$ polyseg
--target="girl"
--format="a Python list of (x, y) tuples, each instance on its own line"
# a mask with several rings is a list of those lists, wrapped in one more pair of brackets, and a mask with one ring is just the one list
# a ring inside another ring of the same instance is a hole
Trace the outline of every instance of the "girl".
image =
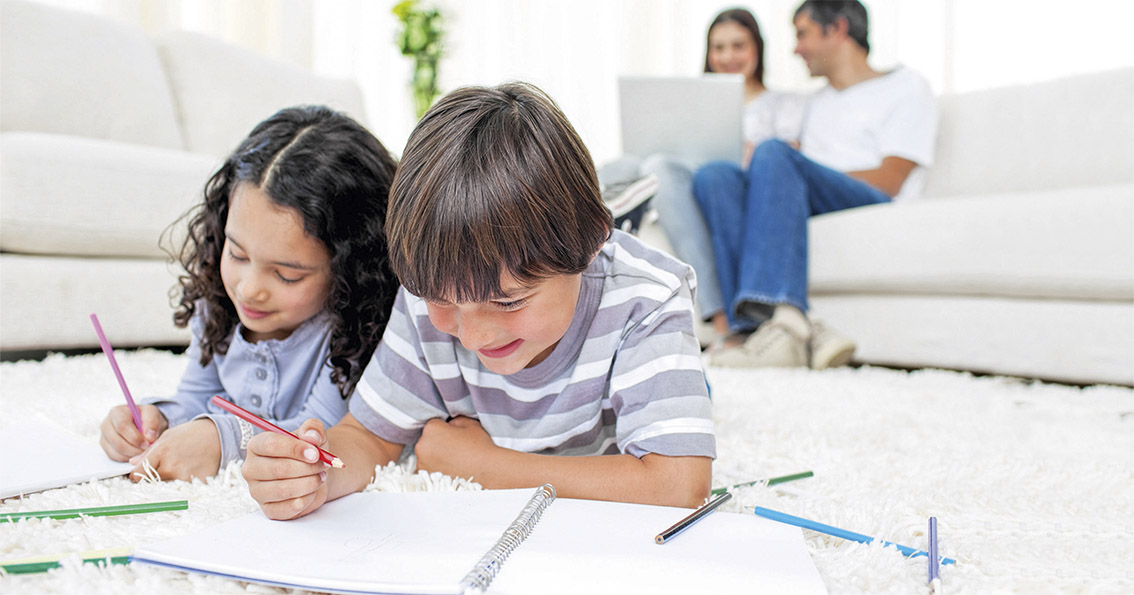
[(192, 328), (188, 367), (173, 398), (146, 400), (141, 408), (144, 436), (138, 432), (125, 405), (113, 407), (101, 425), (101, 445), (111, 459), (146, 465), (165, 480), (214, 476), (227, 462), (244, 457), (246, 444), (256, 430), (251, 425), (208, 403), (215, 393), (289, 430), (312, 416), (332, 425), (347, 412), (347, 400), (384, 330), (399, 284), (389, 268), (384, 231), (387, 198), (396, 165), (382, 144), (355, 120), (323, 106), (286, 108), (258, 125), (206, 184), (204, 202), (191, 212), (187, 237), (178, 257), (186, 272), (180, 277), (181, 295), (174, 322)]

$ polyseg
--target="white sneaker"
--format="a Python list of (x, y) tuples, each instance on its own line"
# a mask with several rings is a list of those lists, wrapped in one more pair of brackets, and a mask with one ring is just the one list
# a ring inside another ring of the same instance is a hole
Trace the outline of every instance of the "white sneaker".
[(739, 346), (721, 348), (709, 354), (709, 365), (723, 367), (757, 368), (764, 367), (807, 367), (809, 360), (809, 340), (811, 333), (810, 323), (800, 311), (791, 307), (780, 306), (776, 308), (772, 318), (765, 322)]
[(812, 331), (810, 342), (811, 357), (810, 362), (810, 367), (815, 370), (819, 370), (847, 365), (852, 359), (856, 346), (855, 342), (850, 338), (840, 333), (821, 320), (816, 319), (811, 322)]

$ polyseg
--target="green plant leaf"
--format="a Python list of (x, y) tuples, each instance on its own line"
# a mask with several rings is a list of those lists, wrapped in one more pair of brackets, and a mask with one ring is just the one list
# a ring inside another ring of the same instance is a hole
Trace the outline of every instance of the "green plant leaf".
[(403, 0), (393, 6), (392, 11), (402, 23), (401, 29), (396, 33), (394, 41), (400, 53), (412, 59), (414, 65), (411, 77), (410, 88), (417, 114), (419, 119), (441, 93), (438, 87), (438, 65), (443, 52), (444, 27), (442, 14), (437, 8), (421, 9), (418, 0)]

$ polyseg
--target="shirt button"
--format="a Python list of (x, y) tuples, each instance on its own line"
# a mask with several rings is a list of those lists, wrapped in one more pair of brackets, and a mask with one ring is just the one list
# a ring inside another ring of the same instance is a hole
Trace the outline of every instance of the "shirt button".
[(250, 400), (254, 407), (259, 407), (261, 403), (261, 399), (259, 395), (252, 395)]
[(256, 377), (261, 380), (265, 379), (266, 375), (267, 375), (264, 369), (257, 369), (256, 373)]

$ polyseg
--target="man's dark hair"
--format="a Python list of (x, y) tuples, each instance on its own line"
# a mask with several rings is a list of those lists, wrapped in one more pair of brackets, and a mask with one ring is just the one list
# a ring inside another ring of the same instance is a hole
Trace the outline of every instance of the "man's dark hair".
[(869, 54), (870, 49), (868, 38), (868, 18), (866, 8), (857, 0), (805, 0), (797, 9), (793, 16), (793, 20), (806, 12), (813, 21), (820, 25), (824, 33), (831, 27), (835, 25), (840, 18), (846, 20), (847, 24), (848, 35)]

